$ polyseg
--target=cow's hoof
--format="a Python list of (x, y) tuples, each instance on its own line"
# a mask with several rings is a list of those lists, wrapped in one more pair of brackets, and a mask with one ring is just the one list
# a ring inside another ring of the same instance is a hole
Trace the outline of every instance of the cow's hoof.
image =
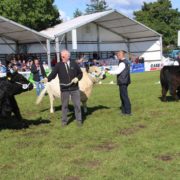
[(52, 109), (51, 108), (50, 113), (54, 113), (54, 109)]

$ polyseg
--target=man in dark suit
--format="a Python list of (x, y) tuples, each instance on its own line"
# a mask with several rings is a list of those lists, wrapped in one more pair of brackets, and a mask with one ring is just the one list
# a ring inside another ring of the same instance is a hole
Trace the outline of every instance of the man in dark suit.
[(44, 68), (40, 63), (38, 58), (35, 58), (33, 63), (31, 67), (31, 72), (33, 75), (33, 79), (35, 82), (36, 88), (36, 92), (37, 96), (39, 96), (41, 91), (44, 89), (44, 84), (40, 81), (47, 76), (46, 75)]
[(54, 68), (50, 75), (46, 79), (45, 77), (44, 82), (48, 81), (48, 82), (55, 78), (58, 75), (60, 82), (61, 97), (62, 109), (62, 126), (66, 126), (68, 122), (67, 115), (68, 110), (68, 106), (70, 95), (74, 106), (75, 111), (75, 115), (77, 122), (78, 126), (81, 126), (82, 124), (81, 106), (80, 101), (80, 93), (78, 85), (78, 81), (82, 78), (82, 72), (80, 68), (76, 62), (70, 61), (70, 55), (69, 51), (65, 50), (64, 49), (61, 53), (61, 59), (62, 61), (57, 63)]
[(130, 77), (130, 66), (128, 61), (125, 57), (126, 51), (122, 50), (121, 50), (117, 53), (117, 57), (119, 61), (119, 64), (117, 69), (113, 71), (108, 71), (110, 74), (117, 75), (117, 83), (119, 87), (119, 91), (121, 102), (121, 111), (123, 115), (131, 115), (131, 104), (128, 95), (128, 86), (131, 82)]

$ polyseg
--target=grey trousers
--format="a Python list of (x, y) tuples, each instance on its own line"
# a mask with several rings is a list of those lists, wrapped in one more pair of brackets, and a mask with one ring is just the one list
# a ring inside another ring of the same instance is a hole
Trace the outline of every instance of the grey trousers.
[(62, 122), (63, 122), (67, 123), (68, 121), (67, 117), (68, 109), (69, 99), (71, 95), (71, 99), (74, 107), (76, 120), (81, 121), (82, 121), (81, 109), (80, 96), (80, 91), (78, 90), (74, 90), (76, 91), (69, 91), (61, 92), (61, 96), (62, 112)]

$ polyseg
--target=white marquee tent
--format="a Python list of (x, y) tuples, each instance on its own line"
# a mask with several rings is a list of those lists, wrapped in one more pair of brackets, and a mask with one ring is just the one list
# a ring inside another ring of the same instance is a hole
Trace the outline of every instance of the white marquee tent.
[[(108, 10), (110, 11), (101, 12), (88, 15), (84, 15), (39, 32), (33, 30), (9, 20), (0, 16), (0, 48), (3, 43), (8, 44), (12, 51), (13, 47), (18, 53), (19, 45), (26, 44), (27, 49), (27, 53), (48, 53), (48, 63), (50, 66), (50, 53), (56, 53), (59, 61), (59, 52), (63, 49), (67, 49), (72, 52), (95, 52), (102, 53), (100, 58), (107, 58), (103, 56), (103, 52), (107, 52), (118, 51), (119, 49), (123, 49), (136, 56), (140, 56), (144, 57), (146, 64), (156, 63), (160, 63), (162, 58), (162, 36), (158, 33), (144, 25), (120, 13), (115, 10)], [(3, 52), (7, 53), (10, 53), (10, 50), (7, 52), (7, 48), (3, 48)], [(72, 39), (77, 39), (77, 48), (72, 44), (76, 45), (76, 41)], [(76, 36), (71, 35), (75, 34)]]
[[(110, 11), (101, 12), (88, 15), (81, 16), (40, 32), (55, 39), (56, 45), (56, 52), (58, 56), (60, 50), (65, 48), (71, 51), (84, 52), (94, 51), (98, 52), (107, 51), (116, 51), (120, 49), (124, 49), (130, 53), (139, 56), (143, 56), (147, 63), (156, 62), (160, 62), (162, 58), (162, 36), (158, 33), (144, 25), (114, 10), (108, 10)], [(73, 48), (73, 42), (72, 31), (76, 29), (77, 37), (77, 48), (75, 51)]]
[[(35, 43), (37, 42), (42, 45), (44, 49), (47, 53), (48, 58), (50, 63), (50, 41), (54, 39), (51, 38), (47, 35), (41, 34), (41, 33), (24, 26), (8, 19), (1, 16), (0, 17), (0, 54), (16, 53), (17, 54), (19, 53), (19, 49), (21, 45), (29, 43)], [(46, 46), (43, 45), (42, 42), (46, 42)]]

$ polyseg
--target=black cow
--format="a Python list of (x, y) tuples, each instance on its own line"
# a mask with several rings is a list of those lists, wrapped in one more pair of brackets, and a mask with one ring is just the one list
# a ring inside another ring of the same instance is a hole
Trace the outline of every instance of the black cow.
[(162, 100), (165, 101), (166, 101), (166, 96), (168, 89), (170, 93), (174, 98), (176, 100), (180, 99), (179, 98), (178, 96), (180, 93), (180, 66), (164, 66), (161, 70), (160, 75), (160, 79), (162, 90)]
[(10, 118), (12, 112), (14, 113), (16, 118), (20, 120), (21, 119), (22, 119), (17, 103), (14, 96), (23, 92), (34, 89), (33, 88), (33, 84), (28, 81), (25, 77), (17, 72), (13, 72), (15, 73), (8, 73), (7, 77), (3, 78), (0, 79), (0, 117)]

